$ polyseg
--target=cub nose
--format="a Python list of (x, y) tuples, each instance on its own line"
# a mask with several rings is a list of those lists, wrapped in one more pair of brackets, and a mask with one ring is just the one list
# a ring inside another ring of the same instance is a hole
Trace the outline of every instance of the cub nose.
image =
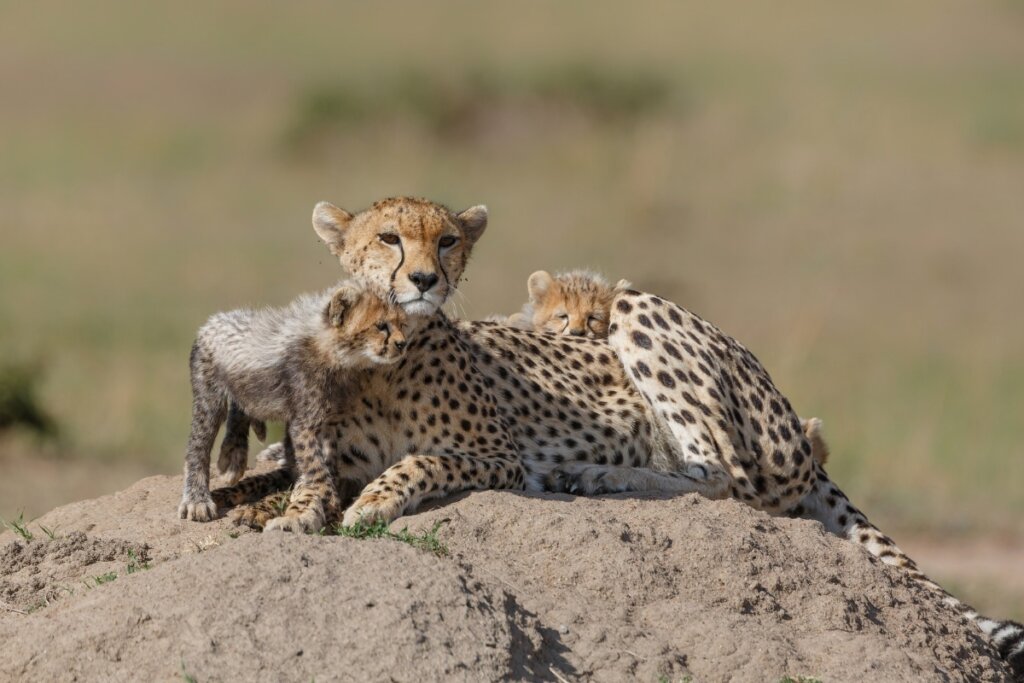
[(585, 336), (586, 332), (583, 328), (576, 329), (572, 329), (569, 331), (569, 335), (574, 336)]
[(409, 274), (409, 278), (421, 292), (426, 292), (438, 282), (439, 278), (437, 274), (421, 272), (417, 271)]

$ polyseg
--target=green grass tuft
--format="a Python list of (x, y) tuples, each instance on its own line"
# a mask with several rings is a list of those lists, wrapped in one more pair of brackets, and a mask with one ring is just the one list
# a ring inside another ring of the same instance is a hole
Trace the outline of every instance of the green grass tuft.
[(118, 571), (108, 571), (108, 572), (99, 574), (98, 577), (91, 578), (96, 582), (96, 586), (101, 586), (104, 584), (109, 584), (114, 581), (118, 578)]
[(382, 520), (367, 524), (360, 522), (350, 527), (335, 525), (334, 533), (339, 536), (357, 539), (387, 539), (405, 543), (419, 549), (427, 551), (439, 557), (445, 557), (449, 556), (449, 549), (438, 539), (437, 534), (443, 522), (437, 522), (430, 531), (419, 534), (413, 534), (405, 528), (398, 532), (393, 532), (387, 523)]
[(129, 559), (126, 570), (128, 575), (150, 569), (150, 565), (144, 553), (140, 559), (132, 548), (127, 551)]
[(20, 536), (26, 541), (33, 541), (34, 535), (30, 531), (24, 521), (24, 513), (20, 512), (18, 517), (16, 520), (8, 521), (0, 518), (0, 524), (14, 533)]

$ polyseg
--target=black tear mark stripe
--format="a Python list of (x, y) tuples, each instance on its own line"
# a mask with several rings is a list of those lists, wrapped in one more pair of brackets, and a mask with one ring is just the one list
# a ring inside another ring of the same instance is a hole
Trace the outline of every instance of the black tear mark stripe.
[(390, 278), (390, 283), (392, 291), (394, 291), (394, 285), (396, 277), (398, 272), (401, 268), (404, 263), (404, 246), (400, 240), (398, 245), (400, 252), (400, 260), (396, 267), (392, 272)]
[(444, 277), (445, 281), (446, 289), (450, 287), (451, 282), (448, 274), (444, 267), (443, 260), (440, 253), (440, 245), (438, 245), (437, 254), (437, 260), (438, 268)]

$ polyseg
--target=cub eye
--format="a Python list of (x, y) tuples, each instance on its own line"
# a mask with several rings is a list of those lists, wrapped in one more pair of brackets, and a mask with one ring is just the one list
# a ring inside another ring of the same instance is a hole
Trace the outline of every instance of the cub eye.
[(380, 331), (387, 331), (388, 327), (388, 323), (383, 321), (381, 321), (376, 324), (376, 329)]
[(457, 242), (457, 238), (451, 235), (447, 235), (440, 238), (439, 242), (439, 246), (443, 248), (447, 248), (453, 246)]
[(400, 240), (399, 236), (394, 233), (382, 233), (378, 235), (379, 240), (385, 244), (393, 246), (399, 244)]
[(555, 317), (563, 321), (568, 322), (569, 318), (568, 314), (560, 314), (555, 316)]

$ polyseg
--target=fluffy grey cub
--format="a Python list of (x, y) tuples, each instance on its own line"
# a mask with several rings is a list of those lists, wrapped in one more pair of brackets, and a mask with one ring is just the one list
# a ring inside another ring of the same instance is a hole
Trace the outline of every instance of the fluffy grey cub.
[[(303, 295), (284, 308), (255, 310), (243, 309), (213, 315), (199, 330), (191, 352), (190, 363), (193, 398), (191, 431), (185, 459), (184, 491), (178, 510), (180, 518), (206, 522), (218, 514), (209, 489), (210, 454), (215, 437), (231, 406), (235, 431), (250, 421), (276, 420), (289, 423), (289, 430), (297, 426), (306, 435), (324, 419), (332, 392), (343, 390), (346, 375), (379, 364), (391, 364), (401, 357), (414, 321), (363, 282), (351, 280), (323, 293)], [(224, 472), (235, 482), (245, 470), (245, 457), (239, 461), (222, 460), (220, 465), (234, 468)]]

